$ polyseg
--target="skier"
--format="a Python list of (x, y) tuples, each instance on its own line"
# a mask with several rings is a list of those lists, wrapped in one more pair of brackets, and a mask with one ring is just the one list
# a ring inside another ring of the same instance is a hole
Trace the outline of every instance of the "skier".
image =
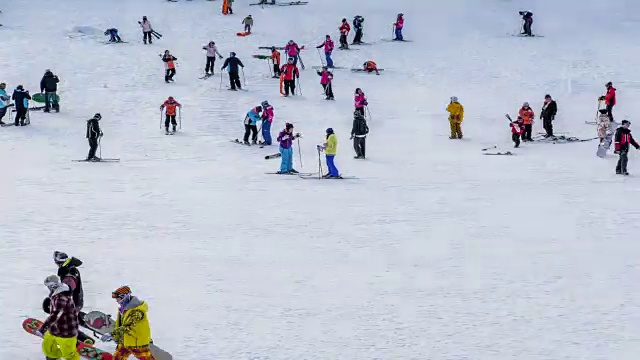
[(534, 14), (528, 11), (519, 11), (519, 13), (522, 17), (523, 23), (523, 30), (520, 35), (533, 36), (532, 31), (533, 15)]
[(354, 18), (353, 22), (353, 26), (355, 30), (355, 34), (354, 39), (351, 45), (355, 45), (362, 44), (363, 30), (363, 25), (364, 19), (361, 15), (356, 15)]
[(362, 88), (356, 88), (355, 93), (354, 99), (355, 111), (360, 112), (364, 117), (365, 115), (365, 108), (368, 104), (367, 100), (364, 93), (361, 89)]
[(321, 78), (320, 82), (323, 87), (324, 91), (326, 97), (325, 100), (334, 100), (334, 95), (332, 91), (332, 86), (333, 74), (329, 71), (327, 66), (323, 66), (321, 70), (316, 73), (321, 77)]
[(351, 132), (351, 138), (354, 142), (354, 149), (356, 154), (355, 159), (365, 159), (365, 149), (366, 137), (369, 132), (369, 129), (365, 119), (360, 112), (354, 110), (354, 117), (353, 124)]
[(341, 24), (339, 28), (340, 34), (340, 40), (339, 38), (340, 45), (339, 49), (348, 49), (348, 44), (347, 37), (351, 29), (349, 24), (346, 19), (347, 18), (343, 18)]
[(0, 125), (6, 125), (2, 120), (3, 118), (6, 114), (9, 104), (10, 98), (6, 92), (6, 84), (4, 83), (0, 83)]
[(395, 30), (395, 36), (394, 41), (404, 41), (402, 33), (402, 31), (404, 24), (404, 17), (403, 19), (404, 14), (400, 13), (397, 17), (396, 21), (393, 25)]
[(616, 170), (616, 174), (630, 175), (627, 171), (628, 154), (629, 150), (629, 144), (633, 145), (636, 149), (640, 149), (640, 147), (631, 134), (631, 130), (629, 128), (631, 123), (627, 120), (623, 120), (621, 126), (616, 130), (615, 137), (615, 153), (619, 155), (619, 159), (617, 163)]
[(110, 35), (109, 42), (122, 42), (122, 40), (118, 34), (118, 29), (114, 28), (110, 28), (106, 30), (105, 29), (104, 35)]
[(88, 140), (90, 148), (86, 161), (100, 161), (101, 159), (95, 156), (99, 143), (100, 139), (103, 135), (102, 131), (100, 130), (99, 123), (101, 119), (101, 115), (98, 113), (96, 113), (93, 118), (87, 121), (86, 137)]
[(533, 120), (535, 117), (534, 111), (530, 107), (528, 102), (524, 102), (521, 108), (518, 113), (524, 120), (525, 131), (522, 135), (522, 140), (526, 142), (529, 141), (533, 141), (532, 136), (532, 132)]
[(377, 64), (373, 61), (365, 61), (367, 62), (363, 63), (363, 70), (369, 73), (376, 71), (376, 75), (380, 75), (380, 73), (377, 67)]
[(233, 8), (232, 10), (233, 4), (233, 2), (236, 0), (227, 0), (227, 10), (229, 14), (233, 14)]
[(149, 346), (152, 341), (150, 325), (148, 317), (148, 304), (144, 301), (140, 300), (132, 294), (130, 287), (125, 285), (120, 287), (112, 292), (112, 298), (116, 300), (119, 306), (118, 313), (112, 332), (104, 334), (101, 338), (102, 341), (114, 341), (118, 344), (113, 355), (114, 360), (125, 360), (131, 355), (140, 360), (156, 360), (152, 354)]
[(553, 133), (553, 125), (552, 123), (555, 118), (557, 111), (557, 106), (556, 102), (552, 99), (551, 95), (547, 94), (544, 99), (544, 103), (541, 112), (540, 117), (543, 121), (543, 126), (546, 132), (545, 137), (550, 137), (554, 136)]
[(337, 146), (338, 144), (337, 137), (332, 128), (328, 128), (326, 131), (326, 140), (323, 145), (318, 145), (317, 147), (318, 151), (324, 151), (325, 153), (326, 162), (328, 169), (328, 173), (322, 176), (324, 178), (341, 178), (341, 177), (337, 168), (335, 165), (335, 157), (337, 153)]
[(74, 303), (70, 287), (64, 283), (61, 283), (59, 279), (56, 275), (50, 275), (45, 279), (44, 283), (51, 293), (51, 299), (50, 314), (43, 324), (35, 333), (38, 336), (43, 337), (42, 349), (47, 359), (54, 359), (79, 360), (80, 356), (76, 348), (78, 332), (78, 311)]
[(163, 57), (162, 55), (162, 60), (165, 64), (165, 81), (166, 83), (173, 82), (173, 77), (176, 73), (175, 64), (175, 60), (176, 62), (177, 58), (170, 54), (169, 50), (165, 50)]
[(324, 51), (326, 59), (327, 67), (330, 68), (334, 68), (333, 62), (331, 57), (333, 49), (334, 49), (334, 43), (330, 36), (331, 35), (326, 35), (325, 41), (321, 44), (316, 47), (317, 49), (324, 47)]
[[(258, 131), (257, 127), (257, 123), (261, 118), (262, 106), (260, 105), (251, 109), (246, 115), (244, 122), (245, 133), (244, 134), (243, 143), (246, 145), (253, 145), (257, 144)], [(251, 143), (249, 143), (249, 137), (251, 133)]]
[(44, 93), (45, 101), (45, 107), (44, 112), (50, 112), (51, 105), (58, 113), (60, 109), (56, 94), (57, 90), (57, 85), (59, 82), (59, 78), (55, 75), (47, 68), (41, 80), (40, 85), (40, 92)]
[(226, 59), (221, 69), (222, 70), (227, 69), (229, 76), (230, 86), (230, 90), (236, 91), (236, 87), (241, 90), (242, 88), (239, 76), (239, 66), (244, 68), (243, 64), (236, 56), (236, 52), (231, 52), (230, 57)]
[(520, 116), (518, 116), (516, 121), (514, 122), (510, 122), (509, 124), (511, 129), (512, 135), (512, 140), (514, 143), (514, 148), (518, 148), (520, 145), (520, 138), (524, 132), (524, 119)]
[(169, 134), (169, 123), (173, 124), (172, 125), (172, 132), (175, 133), (177, 124), (176, 119), (177, 108), (181, 108), (182, 105), (178, 102), (170, 95), (167, 100), (160, 106), (161, 113), (166, 107), (165, 116), (165, 130), (166, 134)]
[(614, 121), (613, 117), (612, 112), (613, 107), (616, 105), (616, 89), (613, 87), (612, 82), (609, 82), (605, 85), (607, 90), (606, 95), (603, 96), (598, 99), (603, 100), (605, 101), (607, 113), (612, 123)]
[(147, 44), (147, 39), (149, 44), (152, 44), (152, 35), (153, 29), (151, 24), (148, 20), (146, 16), (143, 16), (142, 21), (141, 23), (139, 20), (140, 27), (142, 28), (143, 34), (143, 40), (144, 44)]
[(277, 51), (276, 47), (272, 47), (271, 50), (271, 58), (273, 65), (274, 78), (279, 78), (280, 76), (280, 69), (281, 55), (279, 51)]
[(261, 120), (262, 118), (261, 129), (262, 136), (264, 140), (260, 145), (272, 145), (271, 128), (274, 116), (274, 111), (273, 106), (270, 105), (268, 101), (264, 100), (261, 104), (263, 110)]
[(14, 124), (16, 126), (25, 126), (28, 122), (26, 124), (28, 110), (29, 106), (27, 101), (32, 99), (28, 91), (24, 90), (23, 85), (18, 85), (14, 91), (11, 98), (13, 100), (15, 105), (16, 113)]
[(249, 34), (251, 33), (251, 29), (254, 23), (252, 16), (253, 15), (249, 15), (243, 19), (242, 24), (244, 24), (244, 29), (245, 33)]
[(299, 79), (299, 71), (295, 64), (295, 58), (289, 58), (287, 64), (283, 65), (280, 70), (284, 79), (285, 97), (289, 96), (290, 90), (293, 97), (295, 94), (296, 83), (296, 79)]
[(281, 162), (280, 171), (278, 171), (278, 174), (295, 174), (300, 173), (293, 168), (293, 139), (301, 137), (299, 133), (293, 134), (293, 130), (294, 126), (290, 123), (286, 123), (285, 129), (280, 132), (276, 140), (279, 142), (279, 151), (281, 155)]
[(600, 145), (606, 146), (610, 146), (610, 137), (607, 145), (607, 138), (611, 133), (611, 123), (607, 113), (607, 109), (599, 109), (599, 115), (597, 121), (597, 135), (600, 141)]
[(288, 58), (292, 58), (294, 59), (293, 63), (296, 67), (298, 62), (299, 54), (301, 49), (300, 48), (293, 40), (289, 40), (289, 41), (285, 47), (285, 53), (287, 54)]
[(206, 55), (207, 59), (206, 62), (205, 71), (206, 75), (214, 75), (215, 56), (217, 55), (221, 60), (223, 57), (218, 51), (214, 41), (210, 41), (207, 45), (203, 46), (202, 50), (206, 50)]
[(461, 126), (464, 118), (464, 108), (459, 102), (457, 96), (452, 96), (450, 99), (450, 103), (445, 110), (450, 113), (449, 117), (450, 127), (450, 133), (451, 131), (450, 139), (462, 139), (463, 137)]

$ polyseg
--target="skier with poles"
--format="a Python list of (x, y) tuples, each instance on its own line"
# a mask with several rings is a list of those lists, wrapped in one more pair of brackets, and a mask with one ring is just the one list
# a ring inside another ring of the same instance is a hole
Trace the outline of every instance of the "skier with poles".
[(268, 101), (264, 100), (261, 104), (263, 110), (262, 113), (261, 133), (264, 141), (259, 144), (265, 146), (268, 146), (272, 145), (271, 128), (274, 116), (274, 111), (273, 106), (270, 105)]
[(275, 46), (271, 48), (271, 56), (270, 58), (273, 64), (273, 78), (279, 78), (280, 76), (280, 69), (281, 55), (279, 51), (277, 50)]
[(403, 37), (402, 32), (404, 25), (404, 20), (403, 16), (405, 14), (401, 13), (397, 15), (397, 17), (396, 21), (393, 25), (395, 33), (394, 41), (404, 41)]
[(43, 352), (47, 359), (57, 359), (62, 358), (68, 360), (79, 360), (80, 356), (76, 348), (78, 332), (78, 310), (74, 302), (71, 290), (67, 284), (60, 282), (58, 276), (54, 275), (50, 275), (45, 279), (44, 284), (51, 293), (50, 314), (35, 334), (43, 338), (42, 348)]
[(523, 23), (521, 35), (530, 36), (534, 36), (532, 33), (533, 13), (532, 13), (528, 11), (519, 11), (519, 16), (521, 14)]
[(138, 21), (139, 24), (142, 29), (143, 33), (143, 40), (144, 44), (147, 44), (147, 39), (149, 44), (152, 44), (152, 35), (153, 29), (151, 24), (145, 15), (144, 17), (143, 15), (142, 22)]
[(605, 86), (606, 86), (607, 91), (605, 95), (600, 97), (599, 100), (604, 100), (605, 102), (607, 113), (612, 123), (614, 121), (613, 117), (612, 112), (613, 107), (616, 105), (616, 89), (613, 87), (612, 82), (608, 82)]
[(365, 108), (368, 104), (367, 100), (364, 93), (361, 89), (362, 88), (356, 88), (355, 93), (354, 99), (355, 111), (356, 111), (362, 114), (362, 116), (365, 116)]
[(321, 70), (321, 71), (316, 72), (321, 78), (320, 82), (323, 87), (324, 91), (326, 97), (325, 100), (334, 100), (334, 95), (332, 91), (332, 85), (333, 75), (334, 74), (329, 71), (327, 66), (323, 66)]
[(293, 130), (294, 126), (290, 123), (286, 123), (285, 129), (280, 132), (276, 140), (279, 142), (279, 151), (281, 155), (281, 162), (280, 169), (276, 174), (298, 174), (299, 172), (293, 168), (293, 140), (300, 137), (300, 133), (293, 134)]
[(287, 54), (288, 58), (293, 58), (293, 63), (296, 67), (299, 58), (300, 48), (297, 43), (296, 44), (293, 40), (289, 40), (289, 41), (285, 47), (285, 53)]
[(521, 108), (518, 113), (524, 120), (525, 131), (522, 135), (522, 140), (526, 142), (533, 141), (532, 136), (533, 119), (535, 118), (534, 112), (530, 107), (528, 102), (524, 102)]
[(299, 77), (299, 71), (295, 64), (295, 58), (289, 58), (287, 63), (281, 67), (280, 71), (283, 77), (284, 83), (285, 92), (284, 96), (288, 98), (290, 90), (292, 96), (295, 96), (296, 81)]
[(326, 35), (325, 41), (321, 44), (316, 47), (318, 49), (324, 47), (324, 51), (326, 60), (326, 67), (330, 68), (334, 68), (333, 62), (331, 57), (333, 49), (334, 49), (334, 43), (330, 36), (331, 35)]
[(339, 41), (340, 45), (339, 49), (341, 49), (345, 50), (349, 49), (347, 37), (351, 29), (349, 24), (346, 19), (347, 18), (343, 18), (340, 27), (339, 26), (340, 36)]
[(355, 30), (355, 34), (354, 39), (352, 43), (352, 45), (358, 45), (363, 44), (362, 40), (363, 34), (363, 27), (364, 17), (360, 16), (361, 15), (356, 15), (354, 18), (353, 22), (353, 26)]
[(23, 85), (18, 85), (14, 91), (11, 98), (14, 102), (16, 111), (16, 114), (14, 124), (16, 126), (23, 126), (28, 125), (27, 116), (29, 109), (28, 100), (31, 100), (31, 97), (28, 91), (24, 89)]
[(163, 110), (165, 110), (165, 133), (169, 135), (169, 124), (172, 123), (172, 133), (176, 133), (177, 121), (176, 123), (177, 108), (181, 108), (182, 105), (178, 102), (170, 95), (167, 100), (160, 106), (161, 115)]
[(96, 113), (93, 118), (87, 121), (86, 137), (88, 140), (90, 148), (86, 161), (98, 161), (102, 160), (99, 157), (95, 156), (97, 148), (98, 148), (100, 139), (103, 135), (103, 133), (100, 128), (99, 123), (101, 119), (101, 115), (98, 113)]
[(353, 140), (354, 149), (356, 154), (355, 159), (365, 159), (366, 154), (365, 153), (366, 137), (369, 132), (369, 129), (364, 116), (358, 111), (354, 111), (354, 119), (352, 128), (351, 133), (351, 140)]
[(9, 106), (9, 102), (11, 98), (10, 98), (6, 92), (6, 84), (4, 83), (0, 83), (0, 125), (6, 125), (2, 120), (6, 113)]
[(335, 157), (337, 153), (337, 148), (338, 144), (337, 137), (332, 128), (328, 128), (326, 131), (326, 141), (321, 145), (317, 145), (317, 151), (325, 151), (325, 156), (328, 169), (328, 173), (322, 177), (328, 179), (331, 178), (342, 178), (339, 173), (338, 169), (335, 165)]
[(206, 57), (207, 57), (206, 61), (205, 72), (207, 76), (213, 75), (214, 73), (215, 60), (216, 54), (221, 60), (223, 57), (218, 51), (214, 41), (211, 41), (201, 49), (206, 50)]
[[(258, 132), (257, 126), (257, 122), (261, 119), (262, 106), (259, 105), (249, 111), (246, 115), (244, 121), (244, 126), (245, 130), (244, 134), (243, 143), (245, 145), (253, 145), (257, 144)], [(251, 143), (249, 143), (249, 137), (251, 133)]]
[(557, 103), (552, 99), (551, 95), (547, 94), (544, 99), (544, 103), (541, 112), (540, 117), (543, 121), (543, 126), (546, 132), (545, 137), (550, 137), (554, 136), (553, 133), (553, 125), (552, 123), (557, 113)]
[(461, 124), (464, 118), (464, 108), (459, 102), (457, 96), (452, 96), (450, 99), (450, 103), (445, 110), (450, 113), (449, 117), (451, 136), (450, 134), (450, 139), (462, 139), (463, 137), (461, 128)]
[(239, 67), (245, 68), (243, 64), (236, 56), (236, 52), (231, 52), (230, 57), (226, 59), (221, 68), (221, 70), (227, 69), (229, 76), (230, 86), (230, 90), (235, 91), (238, 89), (242, 90), (242, 87), (239, 76)]
[(40, 92), (44, 93), (45, 103), (45, 107), (43, 111), (49, 113), (52, 106), (56, 113), (60, 111), (59, 105), (56, 93), (57, 91), (57, 85), (59, 81), (58, 77), (52, 73), (48, 68), (44, 74), (41, 80), (40, 85)]
[(176, 69), (175, 62), (178, 59), (172, 55), (171, 54), (169, 50), (165, 50), (164, 55), (162, 55), (162, 60), (165, 64), (165, 81), (166, 83), (173, 82), (173, 77), (176, 73)]
[(627, 169), (629, 146), (631, 143), (636, 149), (640, 149), (640, 145), (636, 142), (631, 134), (631, 130), (629, 128), (631, 123), (627, 120), (623, 120), (620, 127), (616, 130), (615, 137), (615, 153), (619, 155), (619, 159), (616, 166), (616, 174), (629, 175)]

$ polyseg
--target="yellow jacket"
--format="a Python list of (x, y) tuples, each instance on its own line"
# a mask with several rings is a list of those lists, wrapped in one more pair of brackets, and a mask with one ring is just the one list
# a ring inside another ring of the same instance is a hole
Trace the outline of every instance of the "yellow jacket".
[(464, 109), (462, 105), (460, 103), (456, 102), (451, 102), (447, 107), (446, 111), (450, 113), (449, 119), (450, 121), (454, 121), (460, 123), (463, 121), (464, 117)]
[(132, 296), (131, 301), (126, 305), (124, 313), (118, 313), (114, 329), (112, 332), (112, 337), (118, 344), (122, 344), (126, 348), (144, 347), (149, 345), (151, 341), (151, 332), (147, 314), (148, 310), (148, 304)]
[(336, 155), (337, 153), (337, 147), (338, 143), (336, 134), (331, 134), (327, 139), (326, 143), (325, 144), (325, 154), (330, 155)]

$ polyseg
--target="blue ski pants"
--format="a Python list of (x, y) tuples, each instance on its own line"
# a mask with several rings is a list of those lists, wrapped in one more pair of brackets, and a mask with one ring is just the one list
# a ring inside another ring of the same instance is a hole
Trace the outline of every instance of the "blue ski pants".
[(293, 168), (293, 148), (291, 147), (287, 149), (281, 147), (280, 146), (279, 151), (281, 154), (281, 162), (280, 171), (284, 173), (285, 172), (290, 172)]
[(394, 40), (398, 40), (403, 41), (402, 29), (401, 28), (397, 28), (395, 29), (395, 33), (396, 39)]
[(328, 169), (330, 175), (335, 177), (339, 176), (339, 172), (334, 162), (335, 155), (326, 155), (326, 161)]
[(326, 59), (326, 63), (328, 68), (333, 68), (334, 66), (331, 56), (331, 54), (332, 53), (329, 52), (325, 53)]
[(261, 129), (263, 139), (264, 139), (266, 145), (272, 145), (271, 128), (271, 122), (265, 120), (265, 121), (262, 122), (262, 131)]

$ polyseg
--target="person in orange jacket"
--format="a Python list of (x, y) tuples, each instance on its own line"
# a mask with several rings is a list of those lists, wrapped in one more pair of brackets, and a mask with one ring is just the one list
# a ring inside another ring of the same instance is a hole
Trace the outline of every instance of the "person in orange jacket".
[(277, 47), (272, 47), (271, 50), (271, 58), (273, 65), (274, 78), (279, 78), (280, 76), (280, 68), (281, 56), (280, 52), (275, 48)]
[(165, 81), (166, 83), (173, 82), (173, 77), (176, 73), (175, 65), (175, 61), (178, 59), (172, 55), (169, 50), (165, 50), (164, 55), (162, 55), (162, 60), (165, 64)]
[(165, 110), (165, 130), (168, 135), (169, 131), (169, 124), (171, 123), (173, 127), (171, 132), (175, 133), (176, 131), (177, 121), (176, 123), (177, 108), (180, 107), (181, 109), (181, 104), (176, 101), (172, 96), (169, 96), (167, 100), (160, 106), (160, 111)]
[(523, 118), (524, 125), (525, 129), (522, 135), (522, 141), (532, 141), (532, 132), (533, 120), (535, 116), (534, 111), (530, 107), (528, 102), (524, 102), (521, 108), (518, 113), (519, 116)]
[(281, 67), (280, 71), (282, 74), (284, 82), (285, 94), (284, 96), (289, 96), (290, 89), (292, 95), (295, 95), (295, 82), (298, 77), (299, 79), (299, 71), (294, 62), (294, 58), (288, 58), (288, 63)]

